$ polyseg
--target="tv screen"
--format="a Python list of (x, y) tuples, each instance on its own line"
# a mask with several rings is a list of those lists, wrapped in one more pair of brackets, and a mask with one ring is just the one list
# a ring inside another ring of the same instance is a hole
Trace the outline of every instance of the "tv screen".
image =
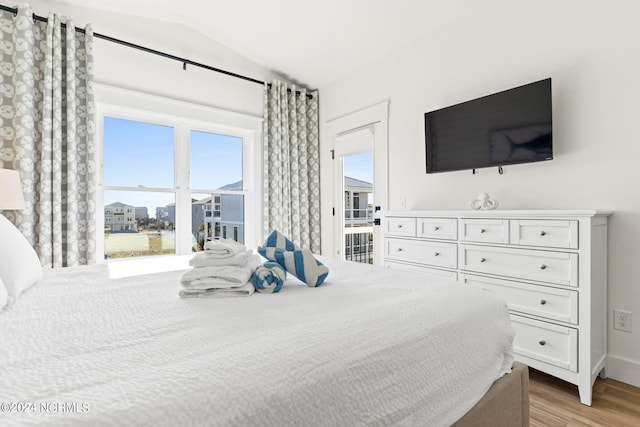
[(425, 114), (426, 152), (426, 172), (431, 173), (482, 168), (548, 160), (553, 159), (552, 144), (552, 115), (551, 78), (543, 80), (437, 110)]

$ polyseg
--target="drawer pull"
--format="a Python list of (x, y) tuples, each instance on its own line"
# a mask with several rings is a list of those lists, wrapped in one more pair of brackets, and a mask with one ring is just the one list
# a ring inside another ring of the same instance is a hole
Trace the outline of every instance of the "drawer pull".
[(481, 258), (480, 261), (482, 263), (486, 262), (488, 260), (485, 258)]
[(398, 228), (400, 229), (404, 227), (403, 226), (402, 224), (398, 224), (397, 227)]
[(542, 270), (545, 270), (547, 267), (547, 265), (543, 264), (542, 264), (538, 267)]
[(403, 249), (399, 247), (398, 249), (397, 247), (397, 252), (402, 252)]
[(434, 231), (439, 231), (440, 229), (440, 227), (438, 226), (434, 226)]
[(546, 303), (546, 300), (542, 299), (541, 301), (540, 299), (540, 304), (543, 305), (547, 304)]
[(546, 341), (545, 340), (541, 340), (540, 342), (539, 340), (539, 344), (540, 346), (544, 346), (546, 345)]
[(547, 233), (543, 230), (541, 230), (539, 234), (541, 236), (545, 236), (546, 234)]
[(435, 252), (434, 255), (436, 257), (440, 255), (440, 253), (439, 252)]
[(481, 234), (486, 232), (486, 229), (482, 228), (481, 227), (480, 232)]

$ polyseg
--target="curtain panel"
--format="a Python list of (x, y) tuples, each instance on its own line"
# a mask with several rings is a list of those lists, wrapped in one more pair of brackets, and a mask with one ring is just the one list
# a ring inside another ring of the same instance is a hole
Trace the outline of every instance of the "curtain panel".
[(264, 200), (263, 231), (265, 236), (275, 229), (286, 235), (301, 247), (308, 248), (315, 253), (320, 253), (320, 209), (318, 97), (317, 92), (311, 93), (312, 97), (308, 98), (306, 89), (275, 80), (270, 85), (265, 85), (264, 94), (264, 182)]
[(0, 17), (0, 166), (20, 171), (26, 206), (26, 210), (10, 212), (6, 215), (22, 232), (34, 247), (44, 266), (57, 267), (86, 264), (96, 262), (95, 234), (96, 203), (94, 123), (92, 31), (88, 25), (85, 34), (76, 32), (72, 20), (52, 13), (48, 17), (48, 23), (33, 20), (31, 7), (21, 4), (16, 15), (2, 11)]

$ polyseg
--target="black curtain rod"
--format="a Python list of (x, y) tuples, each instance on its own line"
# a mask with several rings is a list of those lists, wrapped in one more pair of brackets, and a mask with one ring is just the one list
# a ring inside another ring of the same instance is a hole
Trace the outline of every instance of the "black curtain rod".
[[(223, 74), (262, 85), (266, 84), (263, 81), (221, 69), (180, 57), (164, 52), (149, 48), (119, 39), (95, 32), (93, 34), (94, 37), (149, 53), (180, 62), (183, 64), (183, 69), (186, 70), (187, 64)], [(18, 9), (0, 5), (0, 9), (12, 13), (15, 17)], [(34, 21), (48, 22), (48, 18), (39, 16), (34, 13), (33, 16)], [(84, 28), (74, 27), (76, 32), (85, 34)], [(314, 95), (307, 94), (307, 99), (312, 99)], [(296, 95), (300, 95), (301, 91), (295, 91)], [(62, 23), (62, 27), (66, 29), (66, 24)], [(271, 88), (271, 82), (266, 85)], [(286, 90), (291, 94), (291, 89)]]

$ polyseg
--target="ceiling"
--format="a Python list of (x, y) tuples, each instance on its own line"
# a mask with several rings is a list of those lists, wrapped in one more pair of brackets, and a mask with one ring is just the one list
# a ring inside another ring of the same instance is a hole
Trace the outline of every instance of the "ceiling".
[(94, 0), (57, 0), (61, 3), (185, 25), (270, 70), (311, 88), (321, 88), (366, 66), (417, 39), (425, 37), (431, 32), (464, 16), (479, 11), (478, 3), (487, 4), (476, 0), (227, 0), (114, 0), (98, 2)]

